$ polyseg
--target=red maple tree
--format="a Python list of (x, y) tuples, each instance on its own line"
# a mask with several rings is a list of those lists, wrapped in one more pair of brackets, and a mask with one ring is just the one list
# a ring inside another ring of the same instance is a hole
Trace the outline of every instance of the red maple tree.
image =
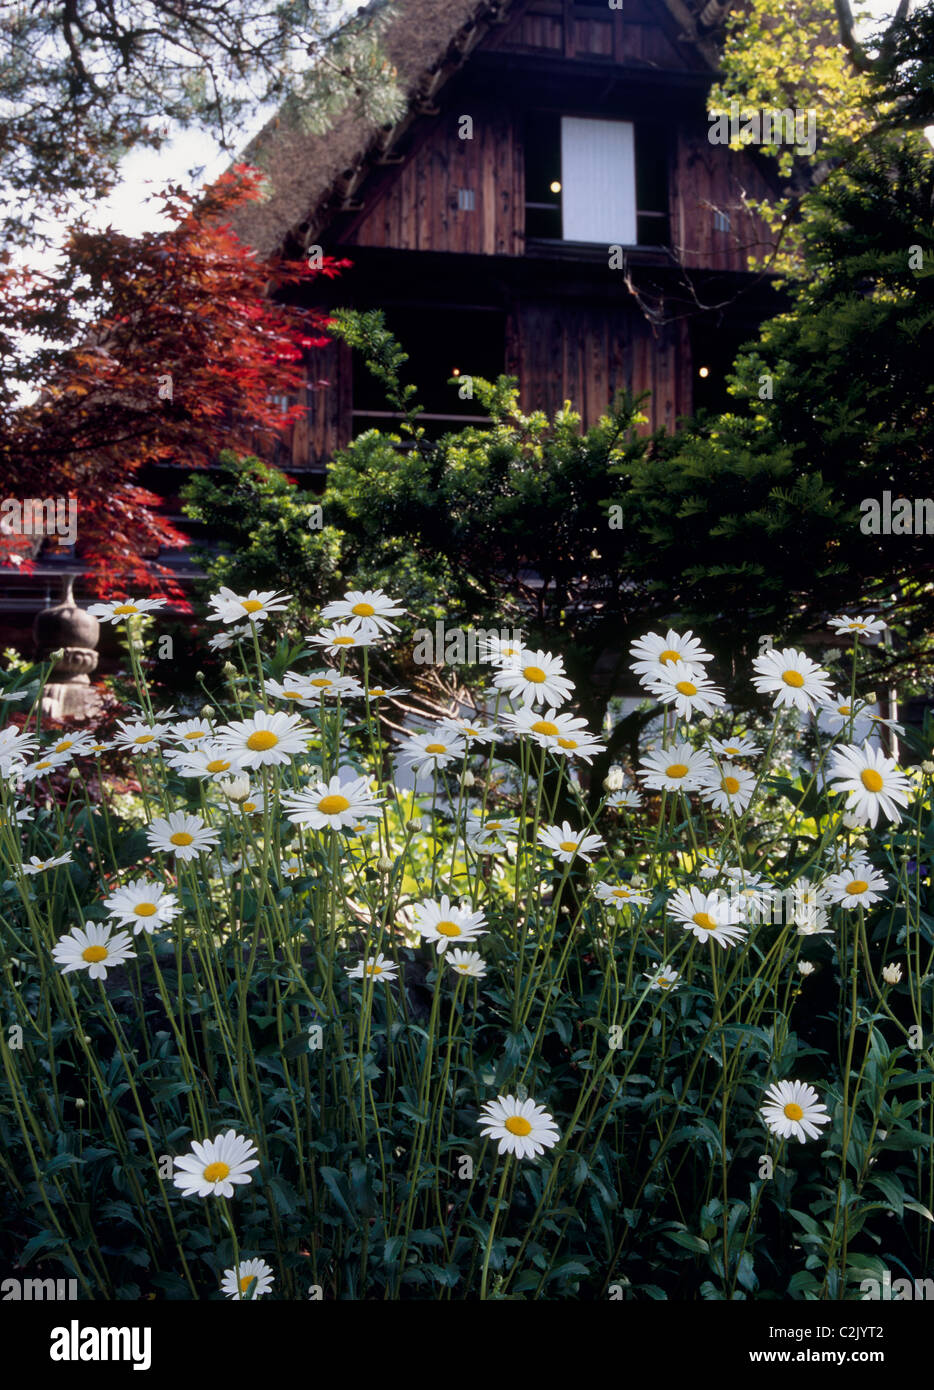
[[(192, 468), (206, 465), (226, 447), (262, 452), (304, 409), (299, 403), (284, 411), (276, 398), (295, 393), (303, 381), (302, 362), (306, 351), (327, 342), (323, 312), (277, 301), (270, 292), (321, 275), (333, 278), (348, 262), (326, 257), (315, 270), (302, 260), (259, 260), (223, 219), (237, 204), (260, 195), (261, 173), (241, 164), (196, 196), (173, 186), (159, 196), (172, 228), (135, 237), (77, 226), (68, 234), (57, 269), (44, 273), (11, 264), (0, 265), (0, 356), (19, 384), (0, 387), (0, 474), (7, 497), (75, 499), (79, 516), (76, 550), (91, 588), (102, 597), (127, 590), (183, 595), (170, 570), (156, 560), (160, 548), (184, 546), (186, 539), (157, 509), (160, 499), (137, 481), (145, 466), (170, 460)], [(42, 539), (0, 526), (0, 562), (28, 571)]]

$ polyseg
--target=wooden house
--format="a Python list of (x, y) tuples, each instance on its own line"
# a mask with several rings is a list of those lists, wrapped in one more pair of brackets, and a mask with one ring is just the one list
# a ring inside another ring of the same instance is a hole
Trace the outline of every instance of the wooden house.
[[(259, 252), (314, 256), (316, 250), (349, 258), (353, 267), (325, 286), (316, 303), (382, 309), (406, 351), (427, 427), (440, 432), (467, 418), (483, 419), (469, 393), (449, 384), (451, 376), (514, 374), (520, 382), (522, 408), (553, 411), (569, 400), (591, 424), (622, 387), (652, 393), (646, 408), (652, 427), (670, 428), (697, 408), (725, 405), (724, 375), (738, 346), (777, 305), (768, 276), (749, 272), (749, 256), (767, 257), (771, 235), (746, 204), (775, 196), (770, 165), (757, 151), (710, 143), (706, 101), (717, 70), (719, 28), (730, 5), (669, 0), (398, 0), (384, 44), (409, 99), (405, 115), (395, 126), (375, 129), (348, 115), (325, 136), (311, 137), (283, 110), (244, 154), (267, 174), (268, 198), (239, 212), (235, 227)], [(295, 473), (322, 473), (337, 448), (366, 428), (388, 426), (394, 417), (365, 368), (343, 344), (308, 354), (305, 409), (278, 459)]]

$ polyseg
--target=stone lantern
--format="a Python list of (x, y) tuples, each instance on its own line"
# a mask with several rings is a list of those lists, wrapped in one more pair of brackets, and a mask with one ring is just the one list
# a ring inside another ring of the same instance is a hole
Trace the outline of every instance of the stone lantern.
[(97, 645), (100, 633), (99, 621), (76, 604), (73, 595), (74, 574), (63, 575), (63, 593), (61, 602), (39, 612), (33, 624), (33, 636), (39, 659), (46, 659), (55, 651), (62, 651), (61, 657), (53, 669), (43, 693), (41, 708), (43, 716), (57, 720), (86, 719), (101, 710), (99, 695), (91, 689), (89, 675), (98, 665)]

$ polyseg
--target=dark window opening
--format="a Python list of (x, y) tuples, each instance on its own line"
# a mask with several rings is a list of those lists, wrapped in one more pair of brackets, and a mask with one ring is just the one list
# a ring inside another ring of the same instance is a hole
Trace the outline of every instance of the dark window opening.
[[(399, 373), (403, 382), (416, 385), (415, 401), (424, 408), (420, 421), (429, 436), (435, 437), (457, 427), (459, 421), (487, 419), (482, 404), (473, 392), (469, 378), (480, 376), (490, 381), (505, 372), (505, 314), (493, 310), (394, 307), (385, 311), (385, 321), (409, 357)], [(391, 429), (400, 415), (386, 399), (380, 384), (368, 371), (360, 352), (353, 353), (353, 414), (354, 436), (372, 428)], [(461, 386), (448, 384), (456, 376)]]

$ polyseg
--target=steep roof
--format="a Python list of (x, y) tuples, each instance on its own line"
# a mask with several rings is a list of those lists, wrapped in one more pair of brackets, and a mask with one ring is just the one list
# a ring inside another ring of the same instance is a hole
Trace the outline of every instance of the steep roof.
[[(294, 112), (286, 104), (247, 147), (239, 158), (262, 169), (268, 178), (268, 195), (263, 201), (245, 205), (236, 212), (232, 222), (240, 238), (264, 256), (280, 251), (290, 234), (303, 240), (320, 225), (326, 208), (347, 200), (377, 159), (385, 156), (453, 73), (491, 29), (524, 5), (526, 0), (394, 0), (394, 17), (381, 40), (382, 49), (396, 70), (396, 79), (407, 98), (407, 114), (391, 129), (368, 123), (357, 111), (347, 110), (323, 135), (314, 135), (301, 128)], [(717, 50), (711, 34), (723, 21), (732, 6), (731, 0), (659, 0), (678, 24), (682, 38), (693, 45), (711, 71), (716, 68)]]

